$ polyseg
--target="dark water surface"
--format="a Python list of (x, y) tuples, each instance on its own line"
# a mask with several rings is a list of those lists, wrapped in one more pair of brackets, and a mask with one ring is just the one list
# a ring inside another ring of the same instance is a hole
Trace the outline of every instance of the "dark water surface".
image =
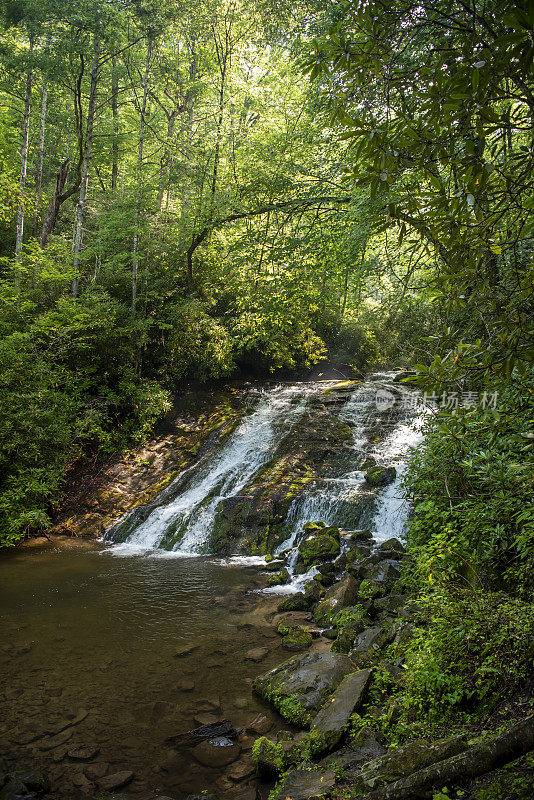
[[(2, 679), (0, 747), (7, 766), (29, 764), (41, 766), (53, 781), (53, 797), (97, 796), (99, 776), (132, 769), (136, 777), (125, 791), (133, 796), (150, 798), (159, 792), (178, 799), (208, 786), (230, 798), (245, 784), (230, 776), (237, 764), (215, 770), (199, 763), (187, 749), (178, 750), (165, 744), (165, 738), (186, 731), (213, 718), (229, 717), (235, 726), (246, 726), (259, 713), (270, 714), (252, 695), (250, 685), (253, 677), (287, 658), (266, 618), (271, 600), (251, 591), (261, 583), (257, 567), (217, 562), (209, 559), (142, 556), (116, 557), (100, 545), (83, 543), (64, 547), (51, 544), (9, 552), (0, 558), (0, 668)], [(73, 717), (81, 708), (89, 712), (84, 720), (55, 737), (42, 732)], [(90, 762), (75, 761), (67, 752), (80, 745), (93, 745), (101, 750)], [(260, 664), (243, 658), (247, 650), (264, 646), (270, 650)], [(240, 760), (246, 773), (253, 737), (243, 737)], [(192, 645), (194, 649), (187, 655), (179, 653)]]

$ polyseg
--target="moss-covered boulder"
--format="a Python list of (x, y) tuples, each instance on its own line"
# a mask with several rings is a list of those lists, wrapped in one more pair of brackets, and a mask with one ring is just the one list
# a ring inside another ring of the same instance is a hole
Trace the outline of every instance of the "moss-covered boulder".
[(345, 677), (325, 704), (313, 721), (311, 730), (317, 732), (323, 741), (324, 750), (331, 750), (340, 742), (346, 730), (350, 717), (362, 704), (372, 673), (371, 669), (364, 669), (350, 674)]
[(312, 606), (314, 602), (313, 598), (304, 594), (302, 591), (289, 595), (278, 604), (277, 611), (283, 612), (309, 610)]
[(330, 624), (334, 616), (343, 608), (354, 605), (358, 598), (358, 594), (359, 584), (348, 572), (341, 580), (332, 586), (326, 591), (324, 599), (318, 603), (314, 610), (314, 616), (318, 624), (325, 627)]
[(286, 568), (281, 569), (281, 570), (270, 575), (267, 580), (267, 586), (273, 587), (271, 586), (283, 585), (288, 583), (290, 579), (290, 575)]
[(381, 487), (390, 484), (395, 480), (397, 474), (395, 467), (373, 466), (365, 472), (365, 480), (370, 486), (377, 487)]
[(322, 706), (327, 697), (331, 694), (345, 676), (352, 671), (351, 660), (345, 655), (326, 653), (307, 653), (295, 656), (267, 673), (256, 678), (253, 684), (253, 691), (276, 708), (284, 718), (301, 727), (308, 727)]
[(357, 605), (343, 610), (337, 613), (331, 622), (338, 632), (337, 637), (332, 646), (332, 652), (343, 653), (349, 653), (352, 649), (357, 636), (370, 626), (371, 622), (367, 614), (366, 605)]
[(303, 541), (299, 544), (297, 565), (301, 566), (306, 571), (316, 565), (326, 561), (332, 561), (340, 554), (340, 548), (339, 529), (335, 528), (324, 528), (319, 531), (307, 535)]
[(311, 646), (313, 639), (312, 634), (308, 631), (299, 627), (295, 627), (284, 635), (281, 642), (282, 648), (292, 651), (298, 652), (307, 649)]

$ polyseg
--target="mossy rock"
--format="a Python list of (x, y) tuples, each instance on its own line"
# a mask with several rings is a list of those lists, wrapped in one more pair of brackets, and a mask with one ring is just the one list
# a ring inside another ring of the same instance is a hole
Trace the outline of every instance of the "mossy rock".
[(396, 477), (396, 469), (393, 467), (388, 467), (374, 466), (367, 470), (365, 474), (365, 479), (368, 484), (375, 487), (381, 487), (392, 483)]
[(339, 531), (336, 529), (326, 529), (326, 531), (332, 530), (337, 532), (337, 537), (333, 534), (327, 532), (310, 536), (305, 539), (299, 546), (299, 551), (298, 562), (306, 571), (313, 566), (322, 562), (329, 560), (333, 560), (340, 554)]
[(296, 652), (304, 650), (311, 646), (313, 639), (312, 634), (308, 631), (307, 631), (302, 628), (298, 627), (289, 631), (282, 639), (281, 644), (285, 649)]
[(268, 577), (267, 581), (267, 585), (271, 587), (274, 586), (287, 584), (289, 582), (290, 578), (289, 572), (284, 568), (278, 572), (273, 574)]
[(308, 534), (314, 532), (322, 530), (326, 527), (325, 523), (322, 521), (315, 522), (309, 521), (304, 524), (303, 528), (304, 532)]
[(303, 592), (297, 592), (299, 593), (292, 594), (287, 597), (278, 604), (277, 610), (280, 612), (294, 611), (309, 610), (313, 604), (313, 598), (307, 597)]

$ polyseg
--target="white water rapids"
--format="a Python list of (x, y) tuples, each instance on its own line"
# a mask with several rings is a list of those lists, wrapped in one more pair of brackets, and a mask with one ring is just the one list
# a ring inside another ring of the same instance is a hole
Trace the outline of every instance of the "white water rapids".
[[(328, 525), (350, 527), (350, 511), (362, 498), (366, 502), (364, 513), (359, 516), (359, 527), (369, 527), (378, 542), (393, 536), (402, 536), (410, 508), (402, 496), (401, 482), (408, 450), (421, 440), (421, 419), (401, 400), (410, 393), (391, 382), (392, 373), (373, 375), (356, 389), (338, 413), (339, 419), (352, 427), (353, 437), (343, 475), (320, 480), (290, 506), (286, 522), (291, 533), (278, 552), (295, 547), (305, 522), (322, 520)], [(169, 502), (154, 509), (146, 519), (135, 527), (125, 542), (112, 548), (117, 555), (135, 553), (188, 556), (204, 553), (213, 527), (216, 511), (224, 499), (240, 494), (249, 482), (274, 455), (283, 438), (299, 423), (312, 399), (325, 389), (325, 384), (299, 384), (280, 386), (263, 392), (253, 412), (244, 417), (222, 446), (207, 459), (181, 493)], [(366, 457), (373, 457), (378, 464), (397, 468), (397, 477), (393, 483), (370, 494), (360, 463)], [(379, 444), (372, 444), (369, 439), (373, 424), (384, 409), (380, 404), (379, 391), (394, 403), (394, 410), (380, 417), (381, 434)], [(170, 541), (175, 543), (170, 550), (160, 550)], [(388, 433), (383, 436), (384, 425)]]

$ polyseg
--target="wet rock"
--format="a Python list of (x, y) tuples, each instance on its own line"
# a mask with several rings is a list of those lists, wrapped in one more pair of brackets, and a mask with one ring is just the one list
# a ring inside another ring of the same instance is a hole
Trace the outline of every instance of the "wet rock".
[(299, 552), (297, 563), (305, 572), (314, 565), (327, 561), (331, 561), (339, 555), (340, 551), (340, 546), (339, 529), (335, 528), (324, 528), (320, 531), (309, 535), (300, 543), (298, 548)]
[(45, 751), (53, 749), (62, 745), (70, 739), (73, 735), (73, 731), (69, 729), (63, 731), (55, 736), (46, 739), (42, 741), (39, 745), (39, 749)]
[(185, 645), (180, 647), (175, 650), (173, 654), (175, 658), (183, 658), (188, 656), (192, 654), (197, 648), (196, 646), (192, 645)]
[(283, 569), (269, 576), (267, 580), (267, 586), (274, 586), (287, 584), (290, 580), (290, 575), (287, 569), (283, 567)]
[(313, 718), (318, 712), (327, 696), (337, 687), (345, 675), (352, 671), (351, 660), (345, 655), (326, 653), (309, 653), (296, 656), (265, 674), (256, 678), (253, 683), (253, 690), (264, 699), (272, 703), (283, 716), (298, 725), (305, 727), (310, 724)]
[(306, 610), (310, 609), (314, 602), (312, 598), (307, 596), (301, 592), (290, 595), (278, 604), (278, 611), (282, 612), (298, 610)]
[(320, 765), (325, 769), (330, 768), (342, 769), (346, 773), (352, 770), (356, 770), (371, 759), (375, 759), (385, 754), (386, 750), (383, 744), (385, 740), (382, 734), (377, 733), (370, 728), (366, 726), (359, 730), (355, 737), (352, 738), (351, 744), (331, 755), (327, 756), (320, 761)]
[(320, 583), (315, 580), (311, 580), (305, 587), (304, 592), (305, 596), (310, 602), (314, 604), (320, 600), (323, 593), (323, 589)]
[(271, 572), (275, 572), (280, 570), (285, 567), (285, 559), (273, 559), (267, 563), (263, 568), (266, 571)]
[(349, 532), (350, 533), (350, 537), (352, 541), (357, 543), (361, 542), (365, 542), (372, 543), (373, 537), (371, 531), (367, 529), (360, 529), (362, 530), (357, 530)]
[(96, 757), (100, 751), (100, 747), (93, 745), (82, 745), (68, 750), (68, 756), (73, 759), (78, 760), (87, 761), (92, 759)]
[(130, 783), (134, 777), (134, 773), (129, 770), (122, 771), (108, 775), (101, 778), (97, 781), (99, 788), (103, 791), (114, 791), (115, 789), (119, 789)]
[(466, 736), (456, 736), (432, 742), (425, 740), (419, 740), (413, 741), (401, 747), (390, 750), (385, 755), (371, 761), (365, 765), (361, 772), (361, 778), (366, 786), (372, 789), (384, 783), (389, 783), (411, 774), (416, 771), (464, 752), (468, 747)]
[(250, 660), (254, 662), (259, 662), (263, 660), (269, 652), (269, 649), (265, 647), (261, 647), (259, 648), (255, 648), (250, 650), (246, 652), (244, 657), (246, 660)]
[(238, 782), (250, 777), (255, 774), (255, 769), (254, 764), (251, 758), (247, 757), (248, 758), (241, 759), (233, 764), (227, 774), (232, 781)]
[(207, 712), (199, 713), (199, 714), (195, 715), (194, 720), (196, 724), (200, 726), (216, 724), (218, 718), (215, 714)]
[(253, 718), (253, 719), (247, 726), (246, 730), (250, 733), (254, 733), (260, 735), (264, 735), (272, 729), (273, 725), (272, 721), (268, 719), (265, 715), (259, 714)]
[(347, 573), (340, 581), (327, 590), (324, 599), (315, 607), (314, 614), (316, 620), (319, 625), (328, 625), (336, 613), (345, 607), (354, 605), (358, 598), (358, 593), (359, 585), (352, 575)]
[(109, 768), (109, 764), (101, 762), (103, 763), (95, 763), (87, 766), (82, 769), (84, 773), (90, 780), (94, 781), (104, 776), (107, 772)]
[(372, 571), (375, 565), (379, 563), (380, 559), (377, 553), (375, 552), (358, 561), (350, 563), (347, 567), (348, 572), (357, 579), (362, 580), (367, 578)]
[(214, 746), (208, 741), (204, 741), (191, 750), (193, 756), (201, 765), (215, 768), (219, 768), (230, 764), (237, 760), (241, 752), (241, 748), (239, 743), (235, 742), (228, 746)]
[(406, 601), (406, 596), (395, 594), (391, 594), (381, 598), (377, 598), (374, 602), (375, 609), (378, 613), (385, 612), (391, 615), (395, 615), (403, 608)]
[(338, 630), (334, 627), (330, 627), (325, 629), (322, 631), (322, 636), (323, 636), (328, 639), (332, 640), (336, 639), (338, 635)]
[(381, 561), (377, 564), (369, 571), (368, 576), (370, 580), (374, 580), (380, 583), (391, 583), (399, 579), (400, 573), (400, 566), (398, 560), (388, 559)]
[(394, 551), (399, 559), (405, 552), (405, 547), (399, 539), (393, 537), (380, 543), (376, 550), (381, 554), (388, 552)]
[(376, 626), (367, 629), (357, 636), (354, 646), (350, 653), (350, 657), (355, 664), (362, 667), (375, 662), (380, 651), (388, 642), (392, 641), (393, 637), (392, 633), (380, 627)]
[(346, 676), (312, 722), (311, 730), (316, 732), (323, 744), (321, 749), (330, 750), (336, 746), (343, 736), (350, 717), (361, 705), (372, 674), (372, 669), (365, 669)]
[(313, 638), (311, 633), (301, 628), (294, 628), (282, 637), (281, 643), (282, 647), (291, 651), (300, 651), (308, 648), (312, 645)]
[(48, 725), (45, 730), (47, 734), (54, 736), (69, 728), (77, 725), (84, 721), (90, 712), (84, 709), (81, 709), (59, 722)]
[(285, 800), (289, 797), (293, 800), (312, 800), (327, 797), (335, 786), (336, 776), (333, 771), (312, 771), (297, 769), (291, 771), (286, 775), (281, 783), (272, 794), (273, 800)]
[(372, 466), (365, 473), (365, 479), (368, 484), (374, 487), (381, 487), (392, 483), (396, 477), (396, 470), (394, 467)]

